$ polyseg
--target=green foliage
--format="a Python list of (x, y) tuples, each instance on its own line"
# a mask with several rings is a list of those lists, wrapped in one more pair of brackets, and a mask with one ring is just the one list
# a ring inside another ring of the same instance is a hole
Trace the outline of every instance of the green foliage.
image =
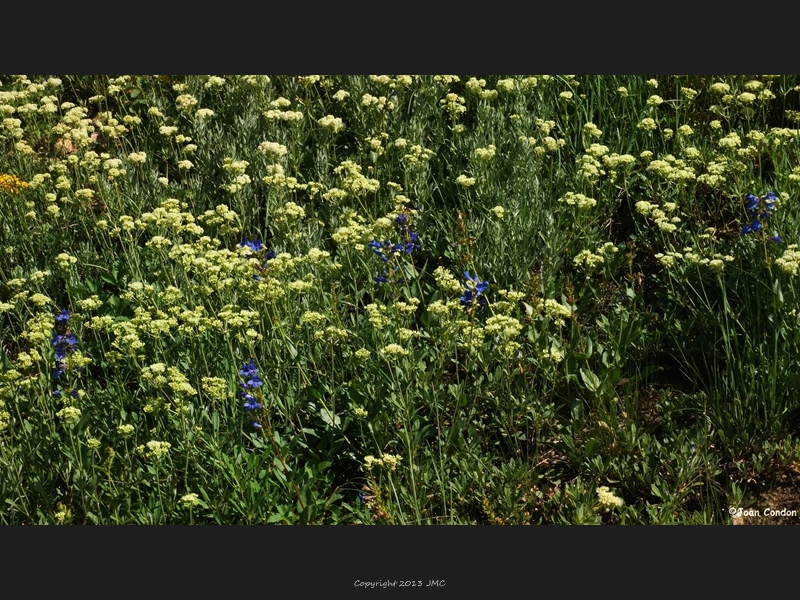
[(800, 269), (800, 147), (800, 82), (796, 77), (488, 76), (65, 76), (58, 78), (0, 76), (0, 486), (2, 523), (352, 523), (601, 524), (730, 522), (729, 507), (752, 506), (757, 490), (776, 481), (800, 459), (797, 441), (800, 325), (795, 279)]

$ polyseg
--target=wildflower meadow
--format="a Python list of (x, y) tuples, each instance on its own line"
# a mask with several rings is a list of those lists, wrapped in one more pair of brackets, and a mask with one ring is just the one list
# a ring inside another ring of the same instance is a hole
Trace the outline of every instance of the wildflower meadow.
[(778, 522), (800, 523), (800, 313), (800, 76), (71, 76), (0, 76), (0, 524), (727, 524), (749, 509)]

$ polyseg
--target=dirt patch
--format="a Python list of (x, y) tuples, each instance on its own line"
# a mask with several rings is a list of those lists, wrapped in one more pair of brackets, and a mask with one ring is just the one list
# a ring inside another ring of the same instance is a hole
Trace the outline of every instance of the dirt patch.
[(732, 515), (733, 525), (800, 525), (800, 463), (795, 463), (792, 469), (782, 475), (776, 485), (770, 490), (760, 494), (754, 505), (742, 511), (741, 515), (736, 514)]

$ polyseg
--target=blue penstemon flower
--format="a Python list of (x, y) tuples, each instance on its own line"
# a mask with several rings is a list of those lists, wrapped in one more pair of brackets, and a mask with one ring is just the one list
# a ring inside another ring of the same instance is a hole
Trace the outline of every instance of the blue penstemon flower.
[[(771, 217), (775, 209), (775, 203), (778, 198), (776, 194), (772, 191), (768, 191), (763, 197), (758, 197), (751, 193), (746, 194), (745, 207), (751, 222), (743, 227), (741, 231), (742, 236), (763, 231), (764, 227), (763, 221)], [(782, 238), (778, 235), (773, 235), (766, 238), (770, 241), (778, 243), (782, 243)]]
[(64, 335), (55, 334), (53, 337), (52, 344), (55, 349), (55, 358), (60, 361), (63, 360), (77, 348), (78, 340), (75, 334), (70, 332)]
[[(250, 240), (250, 239), (246, 237), (237, 245), (240, 247), (247, 247), (254, 253), (261, 253), (267, 248), (261, 239)], [(255, 266), (256, 270), (262, 273), (266, 273), (268, 270), (268, 262), (276, 257), (276, 252), (273, 250), (269, 250), (263, 256), (264, 260), (263, 264), (256, 264)], [(262, 276), (256, 274), (252, 276), (254, 280), (260, 282), (265, 280)], [(267, 236), (269, 241), (271, 236)]]
[[(263, 382), (256, 366), (255, 359), (251, 359), (249, 362), (244, 364), (237, 373), (244, 379), (238, 384), (241, 389), (238, 396), (244, 401), (243, 405), (246, 410), (250, 412), (263, 408), (256, 397), (250, 392), (263, 386)], [(249, 424), (258, 430), (262, 428), (261, 424), (256, 421), (251, 419)]]
[(238, 244), (241, 247), (247, 246), (251, 251), (256, 252), (260, 252), (264, 247), (262, 241), (258, 239), (251, 241), (247, 238), (246, 238)]
[(244, 408), (251, 411), (261, 408), (261, 406), (253, 395), (245, 392), (240, 392), (240, 396), (244, 399)]
[(63, 309), (55, 318), (55, 322), (57, 326), (62, 327), (66, 326), (68, 324), (71, 314), (69, 310)]
[[(373, 239), (368, 245), (385, 265), (401, 254), (411, 255), (413, 251), (420, 248), (419, 233), (410, 229), (412, 222), (412, 209), (404, 208), (402, 212), (393, 219), (398, 230), (400, 241), (396, 242), (389, 240), (381, 242)], [(384, 270), (382, 275), (375, 276), (372, 280), (377, 284), (387, 284), (393, 281), (394, 277)], [(395, 266), (391, 273), (398, 270), (398, 265)], [(396, 283), (403, 283), (402, 278)]]
[(251, 361), (245, 364), (238, 372), (239, 375), (246, 378), (251, 376), (252, 374), (259, 373), (255, 363), (255, 359), (251, 359)]
[[(63, 309), (54, 319), (56, 327), (64, 333), (54, 333), (51, 343), (54, 348), (55, 367), (51, 372), (51, 379), (54, 381), (60, 381), (62, 375), (70, 368), (66, 358), (76, 351), (78, 346), (78, 339), (76, 334), (69, 330), (68, 326), (71, 314), (69, 310)], [(76, 400), (80, 399), (80, 392), (78, 388), (73, 388), (68, 394)], [(58, 389), (52, 392), (54, 397), (61, 397), (62, 390)]]
[(65, 372), (67, 367), (66, 363), (60, 362), (56, 362), (56, 368), (52, 372), (51, 376), (54, 381), (58, 381), (63, 373)]
[(384, 264), (388, 263), (390, 257), (386, 254), (391, 254), (391, 250), (392, 244), (388, 240), (383, 243), (378, 242), (377, 240), (374, 240), (368, 244), (368, 245), (377, 256), (380, 257)]
[(486, 301), (483, 295), (489, 285), (488, 281), (482, 281), (477, 274), (472, 278), (468, 271), (464, 271), (465, 282), (463, 284), (465, 291), (461, 297), (461, 304), (464, 305), (471, 306), (476, 301), (481, 305), (485, 305)]

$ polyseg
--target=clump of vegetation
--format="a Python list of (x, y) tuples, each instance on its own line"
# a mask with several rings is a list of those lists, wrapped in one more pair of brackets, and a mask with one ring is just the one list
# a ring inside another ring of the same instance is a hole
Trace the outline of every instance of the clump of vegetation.
[(797, 467), (800, 320), (796, 282), (800, 267), (800, 79), (786, 76), (667, 77), (483, 76), (71, 76), (49, 77), (0, 76), (0, 523), (389, 523), (394, 524), (731, 523), (729, 508), (758, 507), (758, 497)]

